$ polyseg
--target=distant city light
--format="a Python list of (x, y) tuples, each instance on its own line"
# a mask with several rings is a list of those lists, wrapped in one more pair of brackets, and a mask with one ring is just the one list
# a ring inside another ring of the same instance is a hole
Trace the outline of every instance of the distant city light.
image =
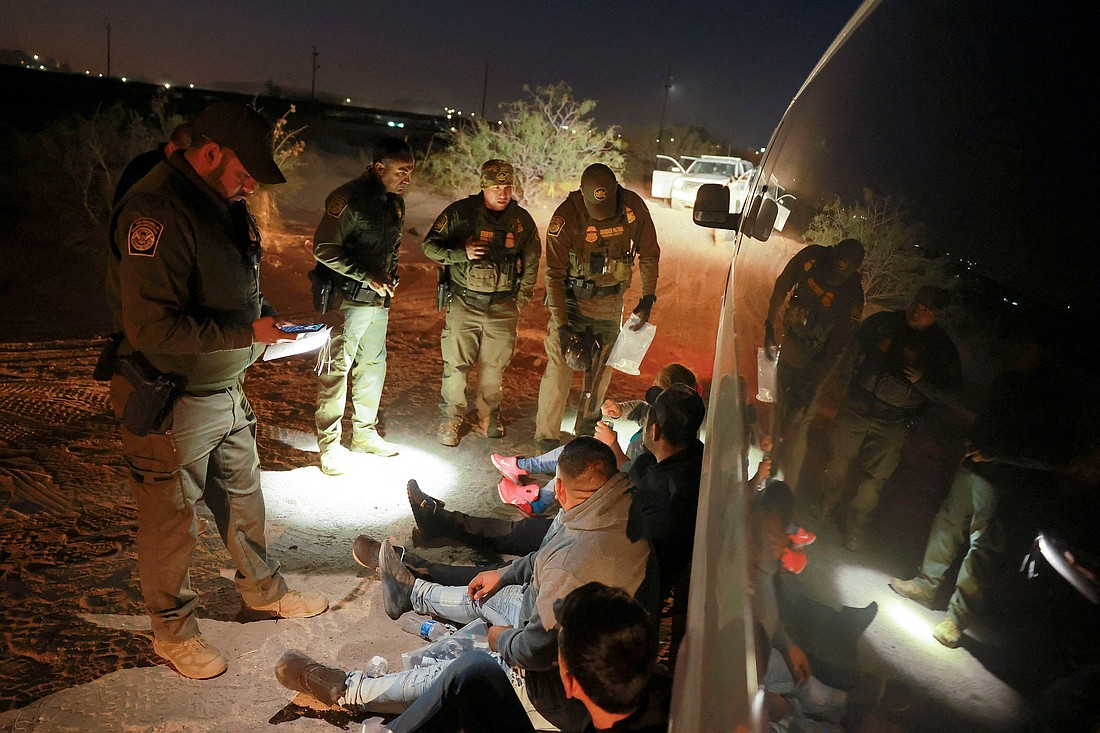
[(349, 97), (345, 99), (345, 103), (349, 103), (351, 102), (351, 98)]
[(39, 61), (39, 57), (36, 53), (34, 56), (33, 54), (33, 59), (37, 61), (38, 59)]
[(127, 82), (127, 77), (121, 77), (121, 81), (123, 82)]
[(89, 75), (90, 73), (90, 71), (89, 70), (85, 70), (84, 74)]
[(190, 83), (189, 86), (190, 89), (194, 89), (195, 85), (192, 83)]
[(171, 87), (170, 83), (165, 82), (163, 85), (166, 90), (171, 88)]

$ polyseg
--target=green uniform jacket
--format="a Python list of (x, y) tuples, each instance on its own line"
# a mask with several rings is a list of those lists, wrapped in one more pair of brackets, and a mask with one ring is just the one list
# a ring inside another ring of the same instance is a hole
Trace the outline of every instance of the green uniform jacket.
[[(458, 286), (485, 293), (512, 291), (517, 278), (516, 303), (522, 310), (530, 300), (536, 283), (541, 252), (541, 244), (536, 225), (531, 215), (513, 199), (503, 211), (492, 211), (485, 206), (483, 193), (477, 193), (451, 204), (440, 214), (423, 243), (424, 254), (430, 259), (447, 267), (451, 282)], [(467, 258), (465, 247), (470, 237), (490, 244), (490, 254), (482, 260), (472, 261)]]
[(314, 241), (314, 256), (316, 260), (339, 274), (368, 285), (386, 274), (392, 281), (397, 274), (399, 252), (405, 209), (403, 198), (399, 195), (388, 192), (373, 171), (368, 170), (365, 174), (338, 187), (326, 198), (326, 210), (316, 231)]
[(129, 190), (113, 213), (110, 226), (111, 255), (108, 259), (108, 300), (116, 325), (126, 334), (119, 353), (139, 351), (160, 371), (181, 378), (185, 391), (202, 392), (227, 388), (239, 382), (245, 369), (263, 352), (264, 344), (254, 343), (251, 323), (262, 315), (274, 315), (274, 310), (264, 305), (259, 283), (259, 245), (249, 239), (251, 218), (242, 202), (231, 205), (203, 181), (180, 153), (158, 166)]
[[(566, 286), (566, 278), (590, 282), (596, 287), (621, 286), (620, 294), (629, 286), (634, 258), (638, 259), (642, 283), (642, 296), (655, 295), (659, 269), (660, 249), (651, 215), (642, 199), (635, 193), (620, 186), (618, 190), (618, 214), (609, 220), (592, 220), (584, 206), (582, 194), (579, 190), (572, 192), (556, 210), (547, 231), (546, 258), (546, 275), (547, 305), (558, 323), (568, 323), (566, 300), (570, 295)], [(602, 259), (603, 267), (597, 267)]]

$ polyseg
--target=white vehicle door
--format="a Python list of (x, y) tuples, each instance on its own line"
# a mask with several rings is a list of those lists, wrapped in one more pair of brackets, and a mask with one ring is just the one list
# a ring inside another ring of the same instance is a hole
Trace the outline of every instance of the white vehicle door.
[(659, 199), (669, 199), (671, 195), (672, 182), (679, 176), (683, 174), (685, 169), (677, 159), (664, 155), (657, 155), (652, 176), (651, 193), (652, 198)]

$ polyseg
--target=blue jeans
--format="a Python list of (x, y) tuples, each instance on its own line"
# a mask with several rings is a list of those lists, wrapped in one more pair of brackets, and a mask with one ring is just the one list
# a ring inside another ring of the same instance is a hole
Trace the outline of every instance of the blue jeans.
[(561, 446), (539, 456), (529, 457), (521, 457), (517, 459), (517, 466), (531, 473), (550, 475), (554, 475), (556, 471), (558, 457), (565, 446)]
[(842, 717), (847, 699), (847, 692), (830, 687), (811, 676), (803, 683), (798, 683), (783, 656), (778, 650), (771, 648), (767, 669), (759, 682), (766, 690), (797, 701), (798, 706), (792, 710), (792, 715), (799, 716), (806, 714), (836, 722)]
[(524, 587), (517, 585), (505, 586), (484, 601), (474, 602), (470, 598), (467, 586), (445, 586), (416, 578), (411, 595), (411, 599), (414, 610), (418, 613), (441, 617), (462, 625), (478, 619), (483, 619), (490, 625), (508, 625), (516, 627), (521, 625), (519, 616)]

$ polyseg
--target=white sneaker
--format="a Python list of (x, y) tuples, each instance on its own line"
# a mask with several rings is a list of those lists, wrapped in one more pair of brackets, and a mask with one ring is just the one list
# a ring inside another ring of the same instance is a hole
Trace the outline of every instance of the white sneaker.
[(374, 454), (385, 457), (393, 456), (399, 453), (400, 448), (397, 444), (387, 441), (376, 432), (372, 430), (364, 435), (355, 439), (352, 444), (351, 450), (354, 452)]

